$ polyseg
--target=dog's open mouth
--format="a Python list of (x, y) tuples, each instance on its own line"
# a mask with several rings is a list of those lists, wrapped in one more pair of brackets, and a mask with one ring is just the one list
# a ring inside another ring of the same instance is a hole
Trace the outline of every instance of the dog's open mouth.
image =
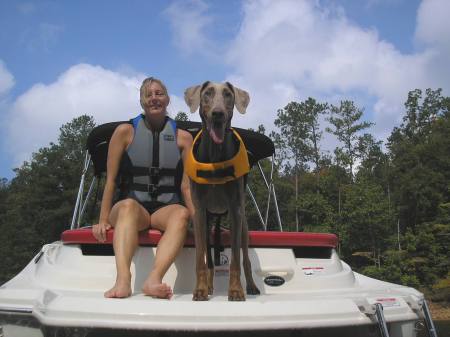
[(209, 134), (214, 143), (219, 144), (223, 143), (224, 139), (224, 125), (222, 121), (215, 121), (211, 123), (210, 124), (208, 129), (209, 133)]

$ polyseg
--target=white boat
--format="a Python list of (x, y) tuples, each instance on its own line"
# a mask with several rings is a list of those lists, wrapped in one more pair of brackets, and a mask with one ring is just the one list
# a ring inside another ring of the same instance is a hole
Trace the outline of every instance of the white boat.
[[(349, 265), (341, 261), (336, 251), (338, 240), (334, 234), (250, 231), (250, 254), (255, 282), (262, 293), (258, 296), (247, 296), (246, 302), (229, 302), (227, 294), (230, 254), (228, 231), (222, 231), (222, 251), (217, 250), (215, 271), (214, 292), (209, 301), (201, 302), (191, 301), (195, 282), (195, 252), (192, 236), (187, 239), (184, 248), (163, 279), (173, 288), (174, 295), (171, 300), (155, 299), (142, 294), (141, 287), (151, 267), (160, 233), (152, 230), (140, 233), (140, 243), (131, 265), (133, 295), (125, 299), (106, 299), (102, 294), (114, 283), (116, 272), (112, 244), (113, 231), (108, 232), (108, 241), (101, 245), (92, 236), (91, 227), (81, 227), (80, 223), (86, 208), (87, 200), (93, 189), (91, 183), (86, 198), (83, 191), (88, 164), (93, 161), (95, 174), (94, 178), (104, 171), (105, 149), (109, 138), (117, 122), (95, 128), (88, 141), (88, 152), (71, 228), (63, 233), (60, 241), (45, 245), (42, 249), (18, 275), (0, 287), (0, 336), (148, 336), (154, 334), (193, 335), (248, 335), (253, 331), (258, 336), (270, 335), (333, 336), (416, 336), (418, 327), (424, 321), (429, 336), (437, 335), (423, 294), (412, 288), (373, 279), (352, 271)], [(275, 189), (270, 178), (266, 180), (269, 194), (265, 218), (255, 202), (264, 230), (267, 223), (268, 206), (273, 201), (277, 212)], [(266, 136), (249, 133), (252, 138), (248, 142), (270, 142)], [(251, 153), (254, 163), (267, 154), (267, 148)], [(188, 122), (185, 127), (193, 132), (197, 124)], [(273, 144), (268, 152), (273, 154)]]

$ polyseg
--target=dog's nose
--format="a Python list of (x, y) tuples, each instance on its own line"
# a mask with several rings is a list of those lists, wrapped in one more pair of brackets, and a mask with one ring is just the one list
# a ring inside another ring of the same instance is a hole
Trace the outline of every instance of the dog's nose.
[(218, 120), (223, 119), (224, 117), (224, 112), (222, 111), (213, 111), (212, 114), (213, 119)]

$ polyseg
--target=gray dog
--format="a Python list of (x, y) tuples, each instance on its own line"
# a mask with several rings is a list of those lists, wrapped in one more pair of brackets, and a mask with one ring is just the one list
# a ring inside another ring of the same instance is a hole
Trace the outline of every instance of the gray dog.
[[(247, 294), (255, 295), (260, 293), (253, 280), (250, 261), (248, 255), (248, 231), (245, 213), (245, 185), (244, 178), (249, 169), (247, 156), (243, 143), (235, 132), (230, 129), (234, 105), (240, 113), (245, 114), (249, 101), (249, 96), (247, 92), (233, 86), (229, 83), (219, 83), (205, 82), (204, 84), (188, 88), (185, 92), (185, 100), (192, 113), (198, 109), (202, 120), (202, 132), (194, 141), (193, 150), (186, 165), (185, 169), (191, 180), (191, 192), (196, 212), (194, 222), (194, 230), (196, 249), (196, 272), (197, 280), (196, 287), (193, 293), (193, 300), (198, 301), (208, 300), (208, 294), (212, 294), (213, 288), (213, 269), (208, 270), (206, 262), (207, 239), (207, 213), (222, 214), (228, 211), (231, 227), (231, 245), (232, 253), (228, 294), (228, 300), (233, 301), (245, 301), (245, 295), (240, 280), (241, 269), (240, 262), (240, 247), (243, 252), (243, 264), (247, 287)], [(192, 161), (198, 166), (194, 167)]]

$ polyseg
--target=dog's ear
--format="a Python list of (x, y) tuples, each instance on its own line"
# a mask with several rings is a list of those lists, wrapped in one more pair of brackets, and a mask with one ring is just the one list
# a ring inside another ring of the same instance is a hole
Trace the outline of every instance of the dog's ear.
[(230, 83), (226, 82), (229, 87), (234, 91), (235, 97), (235, 105), (237, 109), (241, 114), (245, 114), (246, 113), (246, 109), (250, 101), (250, 97), (247, 91), (241, 89), (234, 86)]
[(200, 85), (196, 85), (198, 86), (193, 86), (186, 89), (184, 94), (184, 98), (186, 103), (189, 107), (190, 108), (190, 112), (193, 113), (199, 108), (200, 102), (200, 94), (202, 86)]

